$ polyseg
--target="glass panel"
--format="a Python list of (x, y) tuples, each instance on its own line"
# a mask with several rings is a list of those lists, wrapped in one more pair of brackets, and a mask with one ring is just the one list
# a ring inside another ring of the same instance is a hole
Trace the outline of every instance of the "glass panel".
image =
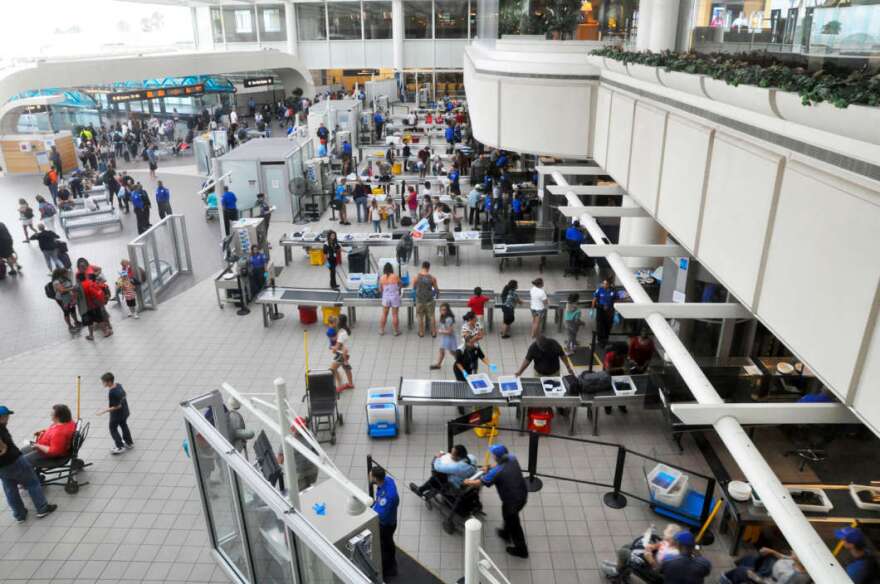
[[(472, 31), (472, 35), (476, 37), (482, 45), (494, 46), (494, 42), (499, 34), (499, 0), (473, 0), (478, 2), (476, 21), (476, 32)], [(505, 1), (519, 5), (519, 9), (522, 10), (522, 0), (503, 0)]]
[(255, 581), (261, 584), (289, 584), (293, 583), (289, 549), (285, 526), (274, 513), (243, 481), (239, 480), (239, 489), (241, 496), (241, 505), (254, 571)]
[(222, 459), (200, 435), (196, 435), (193, 444), (213, 535), (218, 551), (239, 573), (246, 582), (248, 573), (243, 540), (236, 514), (235, 499), (229, 470), (227, 465)]
[(211, 20), (213, 41), (216, 43), (223, 43), (223, 30), (222, 25), (221, 12), (219, 8), (211, 8)]
[(234, 14), (235, 16), (235, 30), (236, 34), (250, 34), (254, 32), (253, 23), (253, 13), (249, 10), (236, 10)]
[(405, 39), (428, 39), (432, 38), (432, 2), (429, 0), (403, 0), (403, 6), (405, 30)]
[(302, 3), (296, 5), (297, 28), (299, 40), (307, 41), (312, 40), (326, 40), (326, 22), (325, 5), (322, 3)]
[(263, 6), (258, 6), (261, 41), (270, 42), (286, 40), (285, 6), (281, 5), (275, 5)]
[(392, 11), (391, 2), (377, 1), (365, 1), (363, 5), (364, 15), (364, 35), (366, 39), (392, 39)]
[(362, 37), (361, 24), (361, 7), (359, 2), (333, 2), (327, 4), (329, 20), (329, 34), (331, 40), (360, 40)]
[(254, 15), (253, 8), (233, 8), (225, 7), (223, 10), (223, 23), (225, 27), (227, 42), (256, 42), (257, 38), (254, 23)]
[(294, 543), (299, 561), (300, 580), (309, 584), (337, 584), (341, 581), (336, 578), (332, 571), (314, 554), (308, 546), (304, 543), (293, 533), (289, 531), (289, 535)]
[[(634, 41), (635, 31), (635, 18), (639, 5), (638, 0), (597, 0), (588, 4), (586, 13), (578, 13), (578, 21), (571, 27), (572, 31), (577, 30), (576, 36), (585, 40), (607, 40), (618, 39), (624, 42)], [(552, 28), (548, 32), (553, 33)]]
[(435, 0), (435, 38), (467, 38), (468, 16), (468, 0)]

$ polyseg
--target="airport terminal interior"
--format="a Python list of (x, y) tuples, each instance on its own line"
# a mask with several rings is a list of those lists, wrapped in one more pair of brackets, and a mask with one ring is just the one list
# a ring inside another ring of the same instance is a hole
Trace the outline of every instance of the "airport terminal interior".
[(870, 2), (755, 0), (37, 0), (5, 9), (0, 34), (0, 415), (0, 583), (232, 582), (238, 584), (739, 584), (880, 584), (880, 229), (880, 6)]

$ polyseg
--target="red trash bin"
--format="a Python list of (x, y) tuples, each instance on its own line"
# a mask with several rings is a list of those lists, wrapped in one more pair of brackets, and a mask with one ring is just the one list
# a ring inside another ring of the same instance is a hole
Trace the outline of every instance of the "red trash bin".
[(301, 324), (306, 325), (310, 325), (316, 323), (318, 318), (317, 311), (317, 306), (298, 306), (299, 316)]
[(553, 417), (553, 413), (551, 409), (543, 408), (538, 408), (534, 409), (530, 409), (528, 415), (527, 430), (548, 434), (551, 432), (551, 421)]

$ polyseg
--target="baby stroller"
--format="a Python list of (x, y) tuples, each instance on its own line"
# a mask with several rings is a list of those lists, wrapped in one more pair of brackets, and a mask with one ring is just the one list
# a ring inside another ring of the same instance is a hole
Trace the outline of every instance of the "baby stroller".
[[(422, 491), (419, 495), (423, 500), (427, 509), (431, 510), (436, 506), (444, 516), (442, 527), (445, 533), (452, 534), (463, 530), (464, 524), (471, 516), (484, 521), (485, 517), (479, 495), (479, 487), (462, 486), (457, 487), (448, 480), (448, 475), (434, 471), (432, 463), (430, 486)], [(474, 456), (470, 455), (471, 462), (476, 466), (476, 460)]]

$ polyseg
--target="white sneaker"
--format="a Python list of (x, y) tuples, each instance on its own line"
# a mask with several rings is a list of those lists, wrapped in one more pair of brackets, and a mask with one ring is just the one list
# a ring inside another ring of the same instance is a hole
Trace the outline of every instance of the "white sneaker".
[(110, 450), (111, 455), (116, 455), (125, 452), (125, 448), (121, 447), (115, 447)]
[(133, 315), (134, 319), (139, 319), (139, 315), (140, 314), (136, 313)]
[(124, 444), (124, 449), (129, 450), (134, 449), (134, 444), (126, 444), (125, 446)]

